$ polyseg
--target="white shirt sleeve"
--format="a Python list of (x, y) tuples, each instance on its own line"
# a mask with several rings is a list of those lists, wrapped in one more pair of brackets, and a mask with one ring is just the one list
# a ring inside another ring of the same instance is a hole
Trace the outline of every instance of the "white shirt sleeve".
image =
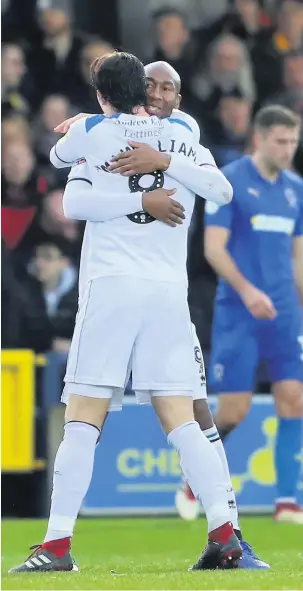
[(72, 168), (71, 172), (68, 179), (63, 198), (63, 210), (66, 218), (94, 222), (103, 222), (135, 213), (142, 210), (142, 193), (138, 192), (136, 193), (127, 192), (119, 194), (114, 194), (107, 190), (106, 192), (93, 189), (90, 178), (88, 165), (84, 162)]
[(50, 155), (50, 160), (54, 167), (59, 168), (70, 167), (77, 160), (85, 156), (87, 138), (86, 125), (86, 119), (81, 119), (72, 124), (69, 130), (55, 145), (51, 150)]
[(172, 117), (175, 117), (187, 123), (191, 129), (193, 134), (194, 142), (199, 145), (200, 139), (200, 129), (199, 125), (195, 119), (191, 116), (184, 112), (180, 110), (173, 110), (172, 115)]
[(217, 167), (211, 152), (199, 144), (197, 152), (196, 163), (179, 154), (172, 154), (170, 164), (165, 174), (167, 174), (182, 184), (188, 189), (192, 191), (197, 195), (203, 198), (219, 205), (223, 205), (228, 203), (232, 200), (233, 194), (233, 188), (229, 182)]

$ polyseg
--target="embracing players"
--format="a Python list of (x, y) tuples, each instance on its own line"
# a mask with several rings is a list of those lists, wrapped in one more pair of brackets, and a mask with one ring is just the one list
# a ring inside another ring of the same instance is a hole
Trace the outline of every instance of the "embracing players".
[[(232, 187), (215, 166), (202, 163), (203, 171), (194, 163), (197, 144), (190, 126), (177, 119), (161, 120), (146, 114), (146, 83), (143, 64), (131, 54), (120, 53), (103, 57), (93, 64), (93, 78), (98, 98), (104, 114), (78, 121), (52, 151), (51, 160), (55, 165), (70, 164), (84, 156), (89, 168), (93, 195), (104, 199), (104, 208), (108, 210), (111, 201), (105, 195), (112, 194), (115, 210), (104, 222), (88, 222), (81, 262), (79, 309), (66, 372), (63, 399), (67, 406), (66, 410), (64, 436), (55, 460), (51, 512), (45, 540), (25, 562), (10, 572), (57, 571), (77, 569), (70, 555), (71, 539), (79, 510), (91, 480), (95, 451), (109, 407), (120, 408), (128, 375), (132, 371), (134, 389), (140, 401), (151, 400), (169, 442), (178, 451), (183, 472), (195, 494), (202, 501), (208, 521), (209, 540), (196, 568), (235, 568), (243, 552), (231, 525), (223, 469), (218, 455), (195, 421), (193, 413), (193, 399), (197, 375), (193, 353), (193, 336), (187, 301), (187, 232), (192, 212), (197, 184), (202, 184), (204, 194), (221, 204), (228, 203), (232, 197)], [(129, 179), (110, 173), (109, 162), (114, 153), (127, 149), (128, 138), (146, 139), (157, 148), (159, 140), (167, 148), (174, 142), (186, 153), (173, 155), (166, 171), (156, 170), (150, 175), (132, 175)], [(174, 193), (177, 188), (178, 203), (184, 210), (185, 219), (173, 229), (144, 212), (146, 191), (161, 189), (165, 183), (168, 192)], [(117, 216), (117, 210), (131, 194), (127, 214)], [(85, 184), (87, 180), (79, 179), (79, 198)], [(190, 178), (185, 189), (182, 179), (190, 172)]]
[[(225, 451), (209, 410), (202, 352), (193, 326), (194, 338), (194, 350), (197, 372), (197, 384), (194, 395), (194, 409), (195, 417), (204, 433), (215, 448), (222, 462), (230, 510), (230, 517), (235, 531), (241, 542), (243, 550), (243, 557), (240, 563), (240, 568), (252, 568), (265, 569), (269, 566), (257, 557), (248, 544), (243, 540), (238, 520), (237, 504), (231, 482)], [(176, 117), (191, 127), (198, 143), (200, 138), (200, 130), (195, 120), (184, 112), (177, 110), (181, 99), (180, 90), (181, 84), (179, 74), (166, 62), (156, 62), (145, 67), (147, 79), (148, 112), (161, 118)], [(130, 197), (126, 195), (124, 200), (119, 204), (120, 208), (119, 213), (112, 194), (105, 193), (102, 200), (89, 189), (90, 176), (88, 166), (83, 162), (72, 168), (69, 179), (78, 180), (67, 185), (64, 198), (64, 207), (67, 217), (95, 221), (107, 220), (109, 206), (117, 214), (126, 215)], [(112, 159), (109, 169), (124, 175), (141, 174), (160, 169), (165, 170), (170, 162), (171, 154), (178, 153), (181, 147), (171, 142), (168, 153), (164, 152), (160, 141), (157, 150), (146, 144), (130, 141), (130, 146), (135, 149), (121, 152)], [(156, 218), (171, 225), (182, 222), (183, 212), (178, 203), (168, 197), (163, 188), (145, 194), (145, 210)], [(177, 508), (181, 515), (188, 519), (197, 516), (200, 511), (200, 503), (195, 501), (194, 497), (187, 494), (186, 489), (181, 488), (176, 495)], [(197, 162), (215, 164), (210, 152), (199, 145), (200, 154), (197, 153)], [(56, 131), (66, 132), (72, 123), (80, 116), (62, 123)], [(203, 196), (203, 182), (198, 182), (195, 191)], [(189, 183), (190, 171), (183, 178), (183, 184)], [(84, 178), (85, 183), (82, 188), (79, 179)]]

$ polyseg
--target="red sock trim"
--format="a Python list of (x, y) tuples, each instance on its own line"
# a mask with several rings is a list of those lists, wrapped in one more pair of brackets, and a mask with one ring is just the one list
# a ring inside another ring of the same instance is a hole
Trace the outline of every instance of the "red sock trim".
[(47, 550), (59, 558), (63, 557), (70, 549), (71, 545), (71, 537), (61, 539), (53, 540), (43, 543), (41, 549), (42, 551), (43, 549)]
[(227, 543), (230, 537), (230, 536), (234, 534), (234, 531), (231, 523), (227, 522), (218, 528), (210, 532), (209, 533), (209, 539), (212, 541), (221, 542), (219, 543), (225, 544)]

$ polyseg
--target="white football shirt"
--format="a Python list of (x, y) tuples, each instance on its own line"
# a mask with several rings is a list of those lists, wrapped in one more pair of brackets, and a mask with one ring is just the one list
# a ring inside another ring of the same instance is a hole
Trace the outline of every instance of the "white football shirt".
[[(70, 129), (66, 136), (59, 141), (54, 149), (57, 158), (67, 165), (82, 157), (86, 159), (90, 179), (94, 188), (123, 194), (128, 190), (138, 194), (140, 204), (142, 191), (155, 189), (161, 187), (178, 189), (175, 197), (185, 208), (186, 219), (182, 225), (172, 228), (152, 218), (143, 211), (122, 218), (118, 218), (105, 222), (87, 222), (82, 253), (82, 263), (86, 270), (81, 275), (85, 278), (85, 282), (101, 276), (111, 276), (124, 275), (162, 281), (187, 283), (186, 263), (187, 253), (187, 234), (194, 204), (195, 194), (161, 171), (156, 171), (152, 174), (138, 175), (128, 178), (108, 172), (107, 167), (111, 157), (121, 151), (129, 149), (128, 140), (142, 141), (163, 152), (176, 153), (195, 162), (199, 151), (199, 133), (193, 131), (192, 126), (175, 112), (171, 118), (161, 120), (155, 117), (141, 117), (130, 115), (120, 115), (109, 118), (102, 115), (96, 115), (76, 122)], [(202, 148), (209, 163), (213, 165), (213, 160), (208, 150)]]

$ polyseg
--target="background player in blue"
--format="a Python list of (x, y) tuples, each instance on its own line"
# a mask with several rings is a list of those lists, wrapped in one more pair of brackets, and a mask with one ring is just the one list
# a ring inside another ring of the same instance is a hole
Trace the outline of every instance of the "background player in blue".
[(215, 304), (209, 383), (221, 394), (217, 412), (216, 422), (221, 438), (226, 437), (244, 418), (249, 410), (257, 365), (260, 359), (265, 359), (279, 418), (275, 456), (277, 480), (277, 497), (274, 518), (278, 521), (291, 521), (303, 524), (303, 512), (296, 502), (296, 492), (300, 471), (300, 453), (302, 444), (303, 390), (302, 315), (303, 289), (303, 180), (289, 170), (299, 141), (300, 120), (294, 113), (280, 106), (268, 106), (258, 112), (254, 126), (254, 140), (255, 150), (252, 157), (246, 156), (224, 168), (223, 172), (234, 187), (234, 198), (231, 204), (221, 208), (211, 204), (206, 205), (205, 253), (209, 262), (220, 277)]

